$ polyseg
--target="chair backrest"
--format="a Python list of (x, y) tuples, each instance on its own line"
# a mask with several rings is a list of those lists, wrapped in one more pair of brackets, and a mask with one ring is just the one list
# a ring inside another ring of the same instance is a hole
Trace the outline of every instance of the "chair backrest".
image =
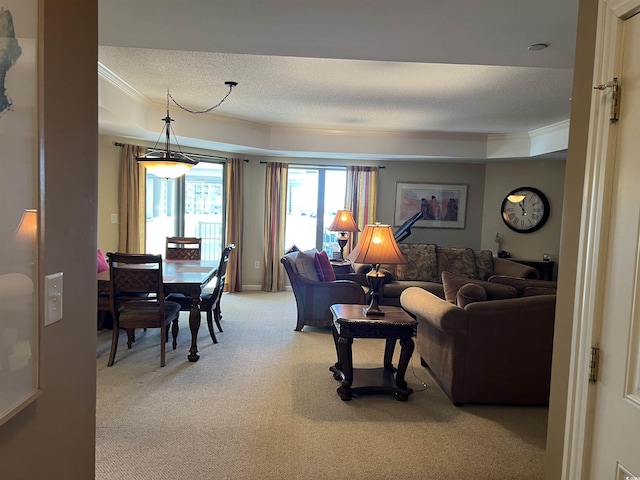
[(142, 296), (146, 299), (158, 301), (161, 310), (163, 310), (164, 303), (162, 255), (118, 253), (108, 253), (110, 268), (110, 289), (112, 312), (117, 315), (121, 303), (135, 299), (140, 300)]
[(195, 237), (166, 237), (166, 245), (165, 258), (168, 260), (201, 260), (201, 238)]
[(227, 266), (231, 251), (235, 248), (235, 244), (230, 244), (223, 249), (220, 261), (218, 268), (218, 282), (216, 286), (217, 294), (218, 299), (224, 290), (226, 275)]

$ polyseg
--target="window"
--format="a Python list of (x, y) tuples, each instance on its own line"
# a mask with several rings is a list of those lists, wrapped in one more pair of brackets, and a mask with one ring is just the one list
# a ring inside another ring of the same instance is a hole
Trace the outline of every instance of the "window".
[(213, 260), (220, 258), (224, 242), (223, 227), (225, 223), (224, 214), (224, 164), (202, 161), (197, 165), (191, 168), (185, 176), (175, 179), (164, 179), (151, 174), (146, 174), (146, 253), (164, 253), (166, 236), (194, 236), (202, 239), (202, 259)]
[(337, 210), (345, 208), (346, 180), (346, 168), (319, 168), (289, 167), (288, 172), (287, 199), (287, 215), (285, 231), (285, 249), (289, 248), (294, 245), (303, 250), (314, 248), (321, 250), (326, 250), (331, 259), (334, 251), (339, 252), (335, 232), (328, 232), (327, 228), (332, 222)]

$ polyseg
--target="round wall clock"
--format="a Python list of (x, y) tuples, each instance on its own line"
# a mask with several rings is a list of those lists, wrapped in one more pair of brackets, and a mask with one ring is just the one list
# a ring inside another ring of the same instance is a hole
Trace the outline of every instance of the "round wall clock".
[(545, 224), (548, 219), (550, 211), (550, 205), (546, 196), (538, 189), (531, 187), (520, 187), (508, 193), (502, 202), (501, 211), (502, 218), (506, 225), (512, 230), (521, 233), (530, 233), (539, 229)]

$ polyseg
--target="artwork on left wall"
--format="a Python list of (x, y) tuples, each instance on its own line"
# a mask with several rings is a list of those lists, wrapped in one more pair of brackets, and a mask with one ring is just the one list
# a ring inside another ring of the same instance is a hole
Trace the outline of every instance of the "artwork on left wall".
[(3, 211), (0, 217), (0, 426), (16, 415), (39, 395), (38, 232), (39, 172), (37, 106), (37, 50), (38, 0), (0, 0), (0, 150), (3, 158), (0, 182), (0, 202)]

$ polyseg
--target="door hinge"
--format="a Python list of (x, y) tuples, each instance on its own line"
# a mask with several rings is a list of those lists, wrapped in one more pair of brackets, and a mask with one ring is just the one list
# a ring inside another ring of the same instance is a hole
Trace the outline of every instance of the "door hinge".
[(591, 347), (591, 355), (589, 367), (589, 381), (594, 384), (597, 380), (599, 361), (599, 353), (600, 349), (597, 347)]
[(620, 100), (620, 87), (617, 76), (612, 80), (604, 84), (599, 84), (593, 88), (599, 90), (604, 90), (608, 88), (612, 88), (612, 98), (610, 118), (610, 123), (615, 123), (619, 120)]

